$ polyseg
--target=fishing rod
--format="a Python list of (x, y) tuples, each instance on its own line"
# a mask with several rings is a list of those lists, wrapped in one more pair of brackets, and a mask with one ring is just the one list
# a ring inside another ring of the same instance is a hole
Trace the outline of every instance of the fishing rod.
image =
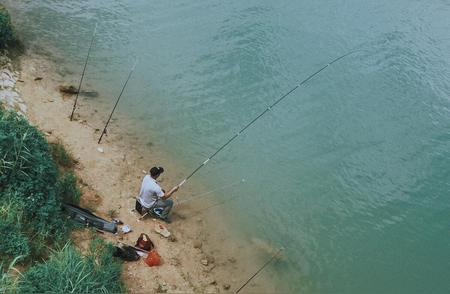
[(258, 120), (284, 99), (296, 90), (331, 65), (351, 54), (357, 51), (351, 51), (333, 60), (312, 74), (302, 81), (297, 85), (291, 89), (277, 100), (270, 105), (256, 117), (248, 123), (240, 130), (219, 148), (185, 178), (176, 186), (173, 188), (179, 188), (183, 185), (195, 174), (220, 152), (246, 130)]
[(254, 278), (267, 266), (274, 260), (283, 249), (284, 248), (280, 248), (263, 266), (259, 268), (257, 272), (250, 277), (240, 288), (235, 291), (236, 294), (240, 292), (250, 281)]
[(93, 45), (97, 30), (97, 22), (95, 25), (94, 31), (92, 36), (90, 45), (87, 56), (85, 62), (78, 88), (72, 111), (70, 118), (70, 122), (71, 121), (73, 120), (73, 116), (76, 108), (77, 102), (81, 88), (82, 83), (84, 78), (85, 72), (88, 62), (91, 50)]
[(125, 82), (119, 95), (111, 113), (105, 125), (100, 137), (98, 141), (98, 144), (100, 144), (103, 136), (105, 133), (106, 135), (107, 127), (117, 106), (128, 83), (134, 71), (137, 64), (137, 60), (135, 60), (135, 62)]
[[(235, 182), (231, 184), (226, 185), (198, 195), (189, 198), (183, 201), (179, 202), (176, 203), (177, 206), (205, 196), (214, 192), (235, 186), (241, 183), (245, 183), (246, 182), (245, 178)], [(216, 206), (221, 205), (233, 199), (238, 197), (239, 196), (235, 196), (226, 199), (223, 201), (207, 207), (197, 211), (196, 213), (201, 212), (208, 209)], [(144, 214), (137, 219), (141, 220), (150, 213), (149, 211)]]

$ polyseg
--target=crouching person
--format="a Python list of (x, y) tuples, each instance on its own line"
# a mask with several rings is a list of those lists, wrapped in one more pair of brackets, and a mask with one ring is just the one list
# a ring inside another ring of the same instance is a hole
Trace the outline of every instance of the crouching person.
[(142, 215), (148, 213), (151, 215), (156, 216), (168, 223), (170, 222), (169, 214), (172, 208), (173, 204), (173, 200), (169, 199), (173, 193), (177, 191), (179, 187), (177, 185), (168, 192), (166, 192), (162, 189), (156, 179), (165, 171), (162, 167), (152, 167), (150, 170), (150, 175), (145, 176), (142, 182), (140, 191), (138, 199), (136, 201), (136, 210)]

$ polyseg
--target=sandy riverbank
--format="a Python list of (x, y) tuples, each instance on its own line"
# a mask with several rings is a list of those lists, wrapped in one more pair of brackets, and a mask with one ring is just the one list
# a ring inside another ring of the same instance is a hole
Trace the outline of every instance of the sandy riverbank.
[[(268, 252), (255, 252), (255, 247), (251, 247), (239, 242), (230, 235), (220, 215), (215, 214), (214, 218), (196, 214), (196, 209), (185, 204), (174, 208), (173, 223), (167, 226), (175, 238), (169, 240), (158, 235), (154, 230), (157, 220), (147, 219), (138, 222), (138, 215), (131, 211), (145, 170), (154, 164), (164, 165), (167, 171), (160, 181), (164, 187), (177, 182), (179, 175), (175, 173), (177, 165), (160, 152), (150, 149), (125, 133), (114, 132), (104, 139), (101, 146), (104, 152), (99, 152), (97, 142), (102, 122), (97, 110), (86, 100), (81, 99), (75, 121), (69, 121), (68, 117), (72, 109), (73, 97), (63, 97), (58, 90), (59, 85), (65, 83), (67, 78), (57, 74), (57, 65), (40, 56), (27, 54), (21, 57), (20, 62), (21, 66), (20, 81), (15, 85), (28, 110), (26, 114), (30, 122), (46, 133), (49, 141), (61, 140), (78, 161), (76, 172), (81, 180), (82, 196), (82, 206), (95, 209), (95, 213), (109, 219), (108, 212), (115, 211), (118, 218), (131, 227), (133, 231), (123, 236), (108, 234), (100, 235), (114, 243), (120, 241), (131, 244), (135, 242), (141, 232), (147, 233), (155, 244), (163, 260), (163, 264), (158, 267), (147, 267), (143, 261), (124, 263), (123, 278), (130, 292), (137, 293), (161, 291), (176, 292), (233, 292), (264, 262)], [(247, 292), (276, 292), (265, 278), (255, 281), (247, 286)], [(178, 192), (177, 197), (181, 200), (184, 195), (193, 195), (197, 187), (190, 186)], [(77, 233), (73, 236), (81, 247), (88, 234)], [(36, 76), (43, 79), (35, 80)]]

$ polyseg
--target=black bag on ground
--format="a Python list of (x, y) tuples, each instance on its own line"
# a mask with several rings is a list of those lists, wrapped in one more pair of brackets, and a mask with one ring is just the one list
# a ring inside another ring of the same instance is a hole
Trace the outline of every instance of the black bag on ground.
[(115, 250), (115, 251), (113, 254), (114, 257), (116, 257), (120, 258), (125, 261), (137, 261), (140, 257), (132, 247), (128, 246), (118, 247), (116, 245)]
[(113, 222), (109, 222), (95, 215), (88, 210), (77, 206), (72, 204), (63, 203), (63, 207), (69, 216), (71, 218), (76, 221), (84, 224), (87, 226), (95, 227), (97, 229), (113, 233), (117, 233), (117, 225)]

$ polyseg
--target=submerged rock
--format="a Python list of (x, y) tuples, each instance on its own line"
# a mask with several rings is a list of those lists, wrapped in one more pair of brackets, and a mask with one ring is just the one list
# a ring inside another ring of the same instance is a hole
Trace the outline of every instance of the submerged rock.
[(3, 49), (15, 42), (15, 36), (11, 20), (10, 14), (2, 4), (0, 4), (0, 49)]
[(79, 93), (83, 96), (91, 98), (95, 98), (99, 96), (99, 93), (96, 91), (82, 91)]
[[(73, 95), (78, 94), (78, 90), (75, 86), (71, 85), (62, 85), (60, 86), (59, 87), (59, 91), (64, 94)], [(88, 90), (90, 91), (80, 91), (79, 94), (83, 96), (91, 98), (95, 98), (99, 96), (99, 93), (96, 91)]]
[(72, 85), (62, 85), (59, 87), (59, 91), (66, 94), (71, 94), (71, 95), (79, 93), (78, 92), (78, 91), (76, 87)]

